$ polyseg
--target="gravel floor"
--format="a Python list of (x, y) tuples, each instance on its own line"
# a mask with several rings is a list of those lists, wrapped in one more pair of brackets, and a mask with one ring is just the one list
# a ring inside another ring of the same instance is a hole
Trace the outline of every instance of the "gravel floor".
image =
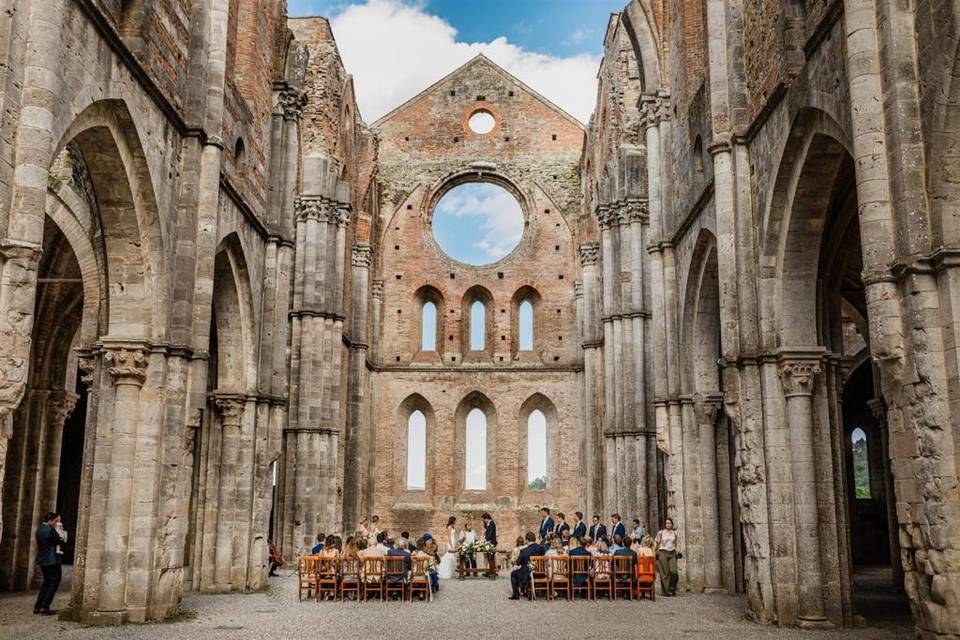
[[(909, 620), (883, 621), (883, 626), (828, 632), (806, 632), (758, 626), (742, 619), (741, 597), (691, 594), (649, 602), (546, 602), (508, 601), (509, 583), (505, 576), (493, 581), (484, 579), (444, 581), (434, 603), (322, 603), (297, 601), (295, 577), (272, 578), (267, 593), (224, 595), (187, 595), (183, 607), (188, 613), (177, 622), (129, 625), (117, 628), (89, 628), (31, 614), (35, 593), (0, 594), (0, 639), (63, 638), (109, 639), (114, 638), (242, 639), (267, 638), (274, 640), (310, 636), (415, 639), (450, 637), (460, 640), (506, 638), (568, 639), (655, 638), (660, 640), (706, 636), (716, 639), (798, 638), (823, 640), (835, 638), (882, 640), (913, 637)], [(68, 590), (61, 590), (53, 606), (62, 607), (68, 599)]]

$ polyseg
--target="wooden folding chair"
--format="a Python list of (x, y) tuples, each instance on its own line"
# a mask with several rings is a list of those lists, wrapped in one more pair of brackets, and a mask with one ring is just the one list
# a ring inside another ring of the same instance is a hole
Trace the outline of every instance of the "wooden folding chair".
[(357, 601), (362, 600), (363, 586), (363, 579), (362, 574), (363, 562), (358, 558), (350, 558), (348, 559), (341, 559), (339, 564), (340, 586), (339, 591), (341, 601), (344, 601), (346, 593), (351, 592), (356, 593)]
[(308, 596), (316, 590), (317, 582), (317, 573), (319, 557), (314, 555), (304, 555), (299, 558), (297, 571), (299, 584), (298, 595), (299, 601), (303, 600), (304, 591), (306, 590)]
[(334, 600), (337, 596), (339, 580), (338, 581), (339, 558), (333, 557), (319, 557), (318, 562), (316, 588), (316, 597), (317, 601), (321, 600), (325, 594), (329, 593)]
[(597, 556), (593, 558), (592, 567), (592, 579), (591, 583), (593, 599), (597, 598), (597, 593), (599, 589), (606, 589), (609, 599), (613, 599), (612, 557), (608, 555), (606, 556)]
[(589, 556), (572, 556), (569, 558), (571, 567), (571, 598), (579, 592), (583, 593), (587, 599), (593, 600), (593, 593), (591, 583), (592, 558)]
[(418, 594), (422, 593), (425, 601), (430, 601), (432, 598), (432, 592), (430, 578), (426, 571), (427, 562), (427, 558), (412, 558), (411, 570), (410, 577), (407, 588), (407, 597), (408, 601), (413, 601), (414, 592)]
[(613, 598), (616, 599), (618, 593), (626, 593), (628, 600), (633, 600), (634, 590), (633, 584), (635, 567), (632, 556), (620, 556), (614, 555), (612, 564), (613, 590)]
[(530, 558), (531, 565), (530, 578), (530, 587), (529, 594), (531, 599), (535, 600), (537, 589), (543, 589), (547, 599), (551, 600), (549, 568), (549, 558), (545, 556), (536, 556)]
[(384, 568), (383, 588), (384, 600), (389, 599), (390, 593), (399, 593), (401, 602), (404, 599), (406, 590), (406, 558), (399, 556), (387, 556), (384, 559), (385, 570)]
[(655, 601), (656, 564), (655, 558), (642, 556), (637, 558), (636, 571), (636, 589), (638, 598), (642, 599), (645, 594), (650, 596), (651, 601)]
[(550, 598), (555, 599), (558, 592), (563, 592), (567, 601), (572, 600), (571, 567), (570, 558), (565, 556), (550, 557)]
[(384, 559), (379, 557), (365, 558), (363, 561), (363, 575), (364, 583), (363, 596), (364, 600), (369, 600), (370, 597), (375, 594), (382, 600), (384, 599)]

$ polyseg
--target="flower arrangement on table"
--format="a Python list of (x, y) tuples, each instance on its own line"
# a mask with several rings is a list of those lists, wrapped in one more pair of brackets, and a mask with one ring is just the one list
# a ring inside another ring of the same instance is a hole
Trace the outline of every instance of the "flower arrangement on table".
[(466, 543), (462, 545), (458, 548), (458, 553), (460, 558), (466, 560), (472, 559), (478, 554), (487, 554), (495, 552), (495, 546), (487, 540), (478, 540), (477, 541)]

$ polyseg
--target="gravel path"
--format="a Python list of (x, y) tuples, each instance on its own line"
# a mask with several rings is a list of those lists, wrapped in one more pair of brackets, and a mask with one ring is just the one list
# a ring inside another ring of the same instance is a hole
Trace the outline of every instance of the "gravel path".
[[(444, 581), (434, 603), (322, 603), (297, 601), (295, 576), (271, 579), (269, 590), (263, 593), (226, 595), (187, 595), (183, 606), (188, 613), (178, 622), (129, 625), (117, 628), (89, 628), (31, 614), (35, 593), (0, 594), (0, 638), (22, 640), (34, 638), (95, 639), (130, 638), (141, 639), (164, 638), (219, 640), (308, 638), (315, 635), (327, 638), (353, 637), (425, 640), (444, 636), (461, 640), (504, 638), (535, 638), (543, 640), (633, 638), (640, 637), (661, 640), (707, 636), (714, 640), (790, 639), (825, 640), (834, 638), (876, 640), (912, 637), (912, 626), (887, 622), (883, 626), (828, 632), (806, 632), (758, 626), (742, 619), (742, 600), (739, 596), (699, 595), (686, 594), (675, 598), (660, 598), (655, 602), (546, 602), (508, 601), (509, 583), (505, 576), (495, 580)], [(68, 590), (62, 590), (53, 606), (62, 607), (68, 599)]]

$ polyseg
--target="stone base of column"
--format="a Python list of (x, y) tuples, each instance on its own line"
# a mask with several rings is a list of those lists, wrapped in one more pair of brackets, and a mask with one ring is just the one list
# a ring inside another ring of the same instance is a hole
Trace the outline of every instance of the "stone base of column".
[(122, 625), (126, 620), (127, 614), (126, 610), (116, 611), (102, 611), (96, 610), (82, 617), (82, 622), (94, 626), (109, 626)]
[(826, 630), (834, 628), (834, 625), (828, 619), (821, 617), (798, 617), (797, 622), (798, 627), (802, 629), (822, 630)]

